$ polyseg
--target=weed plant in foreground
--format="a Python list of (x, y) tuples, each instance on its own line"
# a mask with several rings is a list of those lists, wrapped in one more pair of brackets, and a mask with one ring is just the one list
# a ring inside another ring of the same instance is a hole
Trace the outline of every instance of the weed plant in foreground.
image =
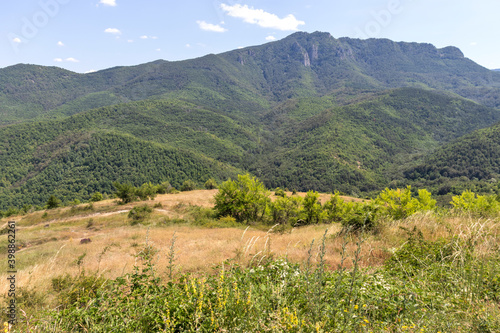
[[(226, 261), (212, 271), (197, 275), (175, 273), (175, 248), (179, 242), (176, 235), (172, 237), (167, 255), (169, 265), (161, 268), (156, 264), (160, 252), (148, 239), (136, 256), (136, 265), (132, 272), (110, 280), (105, 279), (98, 274), (81, 271), (76, 277), (64, 276), (53, 279), (53, 290), (57, 297), (58, 306), (28, 314), (12, 332), (213, 332), (218, 331), (241, 332), (498, 332), (500, 328), (498, 304), (500, 300), (500, 262), (497, 252), (496, 221), (468, 219), (458, 232), (447, 237), (428, 238), (417, 226), (397, 228), (406, 235), (406, 242), (397, 248), (382, 267), (361, 267), (362, 253), (368, 236), (362, 232), (328, 236), (326, 231), (322, 238), (310, 243), (307, 259), (301, 264), (292, 262), (285, 257), (275, 258), (267, 244), (246, 263), (239, 263), (235, 260)], [(341, 260), (337, 267), (329, 267), (325, 259), (329, 242), (339, 242)], [(244, 255), (252, 245), (250, 240), (241, 250)]]

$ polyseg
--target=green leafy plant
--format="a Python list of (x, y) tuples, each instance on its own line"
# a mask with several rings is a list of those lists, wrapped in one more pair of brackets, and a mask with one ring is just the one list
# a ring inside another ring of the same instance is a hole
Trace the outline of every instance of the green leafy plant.
[(248, 175), (238, 175), (238, 179), (234, 181), (230, 179), (219, 186), (219, 192), (214, 196), (215, 204), (214, 208), (216, 212), (217, 216), (232, 216), (239, 222), (245, 222), (258, 221), (263, 219), (270, 200), (268, 191), (263, 184), (257, 179)]
[(143, 221), (150, 216), (153, 211), (153, 210), (150, 206), (146, 205), (140, 205), (142, 206), (137, 206), (133, 208), (129, 211), (128, 217), (132, 220), (132, 224), (135, 224), (139, 222)]
[(196, 189), (196, 183), (193, 181), (189, 179), (190, 180), (185, 180), (180, 188), (181, 191), (191, 191)]
[(46, 208), (49, 209), (53, 209), (57, 208), (61, 206), (61, 200), (56, 197), (55, 195), (51, 195), (46, 204)]
[(460, 195), (452, 197), (452, 201), (450, 202), (455, 209), (459, 211), (481, 215), (485, 216), (495, 214), (500, 211), (500, 204), (497, 200), (497, 197), (492, 195), (476, 195), (473, 191), (467, 190)]
[(308, 191), (303, 201), (303, 210), (302, 210), (304, 218), (304, 224), (308, 224), (319, 223), (322, 219), (324, 215), (320, 200), (319, 199), (319, 193), (314, 191)]
[(218, 188), (218, 185), (216, 181), (212, 178), (211, 178), (207, 180), (204, 185), (205, 189), (214, 189)]
[(90, 199), (91, 202), (98, 202), (103, 200), (103, 196), (102, 193), (98, 192), (94, 192), (96, 193), (93, 193)]
[(430, 192), (424, 189), (419, 190), (417, 198), (413, 197), (411, 191), (411, 186), (409, 186), (405, 189), (389, 189), (387, 188), (379, 194), (375, 201), (380, 206), (383, 213), (397, 220), (405, 218), (419, 211), (425, 211), (434, 210), (436, 205), (436, 200), (432, 199)]

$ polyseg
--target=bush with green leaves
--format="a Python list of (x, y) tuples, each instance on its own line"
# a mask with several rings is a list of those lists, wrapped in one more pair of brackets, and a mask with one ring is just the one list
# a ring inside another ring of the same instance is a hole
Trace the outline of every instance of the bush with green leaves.
[(150, 206), (146, 205), (140, 205), (142, 206), (137, 206), (133, 208), (129, 211), (128, 217), (132, 220), (132, 224), (135, 224), (146, 219), (146, 218), (150, 216), (153, 211), (153, 210)]
[(154, 200), (157, 194), (158, 187), (154, 185), (150, 182), (142, 184), (139, 188), (135, 189), (136, 196), (140, 198), (139, 199), (144, 201), (149, 199)]
[(273, 224), (278, 224), (282, 225), (284, 224), (295, 225), (300, 217), (302, 213), (303, 207), (302, 209), (303, 198), (299, 196), (293, 196), (289, 197), (285, 195), (284, 197), (280, 196), (273, 201), (269, 204), (269, 208), (271, 219)]
[(270, 201), (269, 192), (265, 187), (263, 183), (256, 178), (247, 174), (245, 175), (238, 175), (238, 180), (229, 180), (222, 183), (219, 187), (219, 192), (214, 196), (215, 204), (214, 208), (218, 217), (225, 216), (232, 216), (239, 222), (254, 222), (263, 220)]
[(280, 197), (285, 197), (286, 195), (285, 191), (279, 187), (275, 189), (275, 191), (274, 195)]
[(497, 197), (492, 195), (477, 195), (473, 192), (469, 190), (465, 190), (461, 195), (453, 196), (451, 203), (455, 210), (470, 213), (477, 214), (482, 216), (486, 216), (496, 214), (500, 211), (500, 204), (497, 200)]
[(419, 211), (430, 211), (435, 209), (436, 205), (436, 200), (432, 199), (431, 193), (424, 189), (418, 190), (418, 197), (416, 198), (412, 196), (411, 190), (411, 186), (409, 186), (405, 189), (389, 189), (387, 188), (381, 192), (375, 200), (375, 201), (381, 208), (382, 213), (391, 217), (396, 220), (405, 218)]
[(197, 187), (195, 182), (189, 179), (184, 181), (180, 188), (181, 191), (191, 191), (196, 189), (196, 187)]
[(341, 222), (350, 212), (353, 208), (353, 204), (345, 202), (345, 200), (341, 198), (339, 193), (337, 190), (323, 206), (325, 213), (325, 221), (329, 223), (336, 222)]
[(204, 184), (205, 189), (209, 189), (209, 190), (213, 189), (217, 189), (218, 187), (218, 185), (216, 181), (212, 178), (209, 178)]
[(103, 200), (103, 196), (102, 193), (98, 192), (94, 192), (96, 193), (93, 193), (90, 199), (91, 202), (98, 202)]
[(319, 223), (324, 215), (320, 200), (319, 199), (319, 193), (315, 191), (308, 191), (306, 195), (303, 200), (303, 208), (302, 212), (304, 224), (309, 225), (307, 224)]
[(61, 200), (56, 197), (55, 195), (51, 195), (48, 200), (45, 207), (48, 209), (53, 209), (57, 208), (61, 206)]
[(136, 189), (132, 184), (128, 182), (126, 183), (113, 182), (113, 186), (114, 186), (116, 190), (115, 192), (115, 196), (120, 199), (123, 204), (129, 203), (137, 200)]

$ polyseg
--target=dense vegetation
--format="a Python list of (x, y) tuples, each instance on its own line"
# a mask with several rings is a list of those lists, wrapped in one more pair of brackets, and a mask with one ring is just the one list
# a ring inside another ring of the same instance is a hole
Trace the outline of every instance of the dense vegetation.
[(0, 178), (0, 209), (44, 204), (53, 193), (64, 201), (87, 200), (95, 191), (111, 194), (113, 181), (129, 181), (137, 186), (147, 181), (158, 183), (168, 181), (177, 187), (189, 178), (200, 185), (211, 177), (219, 181), (243, 172), (249, 172), (263, 180), (266, 186), (330, 192), (339, 191), (358, 196), (369, 196), (388, 186), (424, 186), (439, 194), (458, 193), (467, 188), (480, 192), (494, 192), (495, 166), (499, 158), (488, 150), (492, 145), (477, 146), (474, 158), (461, 159), (453, 154), (465, 155), (466, 150), (461, 140), (453, 146), (442, 146), (474, 131), (490, 126), (500, 120), (500, 113), (494, 107), (500, 106), (500, 73), (488, 70), (465, 58), (458, 49), (451, 47), (440, 49), (428, 44), (400, 43), (377, 39), (363, 41), (346, 38), (335, 39), (330, 34), (298, 32), (280, 41), (180, 62), (159, 61), (131, 67), (118, 67), (87, 74), (77, 74), (54, 67), (18, 65), (0, 69)]
[[(248, 122), (224, 112), (202, 108), (191, 103), (175, 100), (147, 100), (94, 109), (59, 120), (32, 122), (0, 128), (0, 209), (5, 210), (11, 206), (20, 207), (26, 204), (42, 205), (52, 193), (64, 201), (87, 200), (95, 191), (111, 194), (113, 181), (129, 181), (135, 185), (150, 181), (157, 183), (168, 181), (178, 188), (188, 178), (201, 185), (208, 179), (224, 180), (243, 170), (249, 171), (261, 178), (267, 186), (301, 190), (338, 191), (358, 195), (375, 191), (385, 187), (392, 179), (401, 179), (410, 173), (400, 173), (402, 163), (407, 164), (411, 157), (428, 152), (442, 144), (496, 121), (500, 115), (497, 111), (467, 101), (417, 89), (408, 88), (371, 95), (353, 105), (336, 106), (332, 94), (319, 99), (305, 98), (287, 102), (277, 110), (261, 115), (265, 125)], [(398, 186), (406, 186), (403, 180)]]

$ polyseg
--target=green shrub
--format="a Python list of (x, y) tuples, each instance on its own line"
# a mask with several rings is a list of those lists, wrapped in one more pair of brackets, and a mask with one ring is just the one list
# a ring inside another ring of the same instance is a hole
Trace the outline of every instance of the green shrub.
[(205, 189), (214, 189), (218, 188), (218, 185), (216, 181), (212, 178), (211, 178), (207, 180), (204, 185)]
[(91, 202), (98, 202), (103, 200), (103, 196), (100, 192), (97, 192), (93, 193), (90, 199)]
[(321, 204), (319, 200), (319, 193), (314, 191), (308, 191), (306, 195), (303, 200), (303, 208), (302, 212), (304, 217), (304, 224), (319, 223), (322, 219), (324, 215)]
[(5, 211), (1, 214), (0, 215), (1, 217), (3, 214), (3, 217), (8, 217), (19, 214), (19, 210), (17, 208), (13, 207), (9, 207), (8, 210)]
[(372, 232), (377, 232), (379, 228), (378, 221), (378, 206), (373, 203), (368, 203), (350, 202), (346, 203), (345, 214), (342, 219), (341, 223), (343, 227), (343, 232), (357, 232), (361, 231)]
[(286, 194), (284, 190), (278, 187), (278, 188), (275, 189), (275, 196), (282, 197), (286, 197)]
[(141, 206), (137, 206), (130, 210), (128, 216), (132, 221), (132, 224), (135, 224), (146, 219), (153, 211), (153, 209), (147, 205), (143, 205)]
[(180, 189), (182, 191), (191, 191), (196, 189), (196, 183), (193, 181), (189, 179), (189, 180), (184, 181)]
[(114, 182), (113, 185), (114, 186), (116, 190), (115, 192), (115, 196), (120, 199), (122, 204), (124, 204), (132, 202), (137, 200), (136, 189), (132, 184), (127, 182), (122, 184), (118, 182)]
[(49, 209), (53, 209), (57, 208), (61, 206), (61, 200), (56, 197), (53, 195), (52, 194), (46, 203), (46, 208)]
[(144, 201), (149, 199), (153, 200), (156, 196), (158, 188), (155, 186), (150, 182), (141, 185), (141, 187), (135, 189), (135, 193), (138, 198), (139, 196), (139, 199)]
[(170, 193), (170, 192), (173, 188), (169, 182), (167, 180), (166, 182), (162, 182), (162, 183), (156, 186), (156, 192), (159, 194), (165, 194)]
[(219, 186), (219, 191), (215, 196), (215, 209), (217, 217), (228, 216), (232, 216), (239, 222), (244, 222), (259, 221), (263, 220), (268, 205), (270, 201), (269, 197), (269, 193), (263, 184), (257, 179), (248, 175), (238, 175), (238, 180), (234, 181), (230, 179)]
[(492, 195), (487, 196), (477, 195), (473, 192), (469, 190), (465, 190), (461, 195), (452, 197), (452, 201), (450, 202), (456, 210), (480, 215), (485, 216), (498, 213), (500, 210), (500, 204), (497, 200), (497, 197)]
[(419, 211), (423, 211), (434, 210), (436, 206), (436, 200), (431, 198), (431, 193), (424, 189), (418, 191), (418, 198), (412, 197), (411, 186), (409, 186), (405, 189), (389, 189), (387, 188), (379, 194), (375, 201), (381, 208), (383, 213), (397, 220), (405, 218)]
[(341, 222), (349, 213), (352, 209), (352, 204), (347, 203), (340, 197), (339, 192), (336, 191), (324, 205), (324, 210), (326, 214), (326, 221), (330, 223), (335, 222)]
[(302, 210), (302, 206), (303, 198), (298, 196), (287, 197), (287, 196), (280, 197), (275, 200), (269, 204), (272, 223), (282, 225), (286, 224), (295, 225), (300, 217)]

